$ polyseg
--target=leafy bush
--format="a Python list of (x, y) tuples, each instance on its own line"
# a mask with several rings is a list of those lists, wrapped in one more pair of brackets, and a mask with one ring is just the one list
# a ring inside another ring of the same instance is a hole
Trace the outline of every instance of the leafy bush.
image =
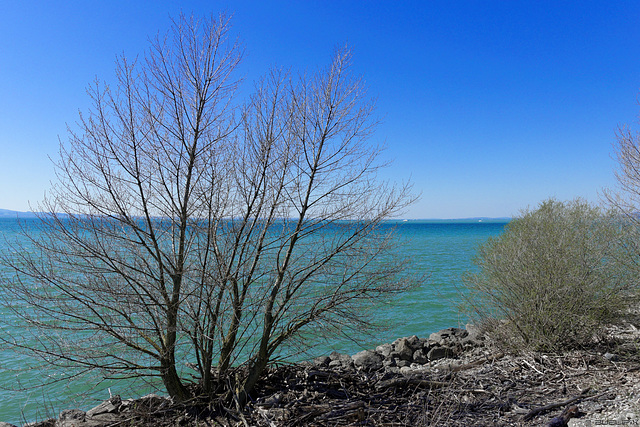
[(544, 202), (535, 210), (522, 212), (521, 216), (512, 220), (501, 235), (490, 240), (480, 247), (475, 263), (479, 271), (465, 277), (464, 282), (470, 292), (466, 296), (473, 320), (484, 329), (491, 328), (495, 337), (502, 333), (502, 344), (509, 344), (512, 348), (551, 351), (582, 346), (590, 341), (602, 331), (602, 326), (618, 317), (628, 305), (628, 294), (634, 283), (634, 271), (625, 258), (625, 246), (631, 230), (620, 216), (611, 211), (604, 211), (581, 200), (562, 202), (551, 199)]

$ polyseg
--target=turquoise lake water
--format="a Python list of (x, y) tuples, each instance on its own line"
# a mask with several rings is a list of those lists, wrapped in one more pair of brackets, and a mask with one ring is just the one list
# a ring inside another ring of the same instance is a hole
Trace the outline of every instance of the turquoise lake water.
[[(472, 261), (478, 246), (490, 237), (500, 235), (507, 220), (474, 220), (458, 221), (441, 221), (408, 221), (400, 223), (398, 237), (402, 244), (402, 251), (414, 261), (412, 267), (418, 275), (429, 273), (428, 280), (412, 290), (381, 306), (377, 313), (380, 319), (389, 328), (371, 337), (357, 337), (362, 344), (355, 344), (352, 340), (340, 339), (328, 345), (317, 346), (313, 350), (314, 355), (327, 354), (334, 350), (350, 354), (405, 336), (416, 335), (424, 337), (435, 331), (451, 326), (464, 326), (466, 319), (459, 314), (456, 307), (461, 289), (461, 275), (473, 269)], [(0, 420), (17, 424), (27, 421), (37, 421), (57, 414), (63, 409), (79, 408), (88, 409), (109, 397), (109, 393), (119, 394), (125, 398), (141, 396), (153, 391), (148, 387), (121, 382), (105, 381), (92, 381), (62, 382), (46, 387), (40, 385), (46, 381), (53, 380), (60, 374), (51, 369), (23, 369), (39, 363), (5, 348), (0, 348)], [(0, 251), (5, 249), (5, 241), (15, 240), (18, 230), (17, 220), (0, 218)], [(3, 327), (11, 327), (12, 323), (3, 318)], [(5, 330), (0, 329), (0, 333), (7, 334)]]

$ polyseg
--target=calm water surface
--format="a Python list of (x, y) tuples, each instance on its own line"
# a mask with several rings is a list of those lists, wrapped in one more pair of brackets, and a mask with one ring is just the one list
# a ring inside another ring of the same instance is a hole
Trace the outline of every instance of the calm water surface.
[[(464, 273), (473, 269), (472, 259), (479, 244), (502, 232), (507, 221), (476, 221), (408, 221), (400, 223), (398, 235), (404, 252), (412, 258), (414, 271), (419, 274), (429, 273), (429, 279), (413, 290), (382, 306), (378, 313), (382, 322), (389, 325), (389, 329), (376, 334), (375, 338), (360, 336), (365, 346), (370, 347), (405, 336), (416, 335), (423, 337), (433, 332), (447, 327), (464, 325), (467, 321), (457, 313), (456, 304), (459, 300), (461, 277)], [(96, 386), (94, 381), (61, 382), (44, 388), (39, 385), (46, 381), (53, 380), (62, 373), (53, 370), (23, 369), (38, 362), (0, 347), (0, 420), (17, 424), (27, 421), (35, 421), (57, 415), (61, 410), (76, 407), (87, 409), (109, 397), (109, 392), (127, 397), (138, 397), (151, 391), (148, 387), (121, 382), (104, 381)], [(363, 348), (347, 338), (339, 339), (327, 346), (318, 346), (313, 350), (318, 356), (336, 350), (352, 354)], [(5, 240), (10, 241), (16, 239), (19, 228), (16, 219), (0, 219), (0, 251), (5, 249)], [(4, 309), (0, 313), (7, 328), (19, 326)], [(79, 394), (85, 395), (81, 400), (73, 401), (72, 397)], [(0, 329), (0, 334), (6, 335), (8, 331)], [(15, 391), (22, 387), (29, 389), (24, 391)], [(8, 272), (0, 270), (0, 277)]]

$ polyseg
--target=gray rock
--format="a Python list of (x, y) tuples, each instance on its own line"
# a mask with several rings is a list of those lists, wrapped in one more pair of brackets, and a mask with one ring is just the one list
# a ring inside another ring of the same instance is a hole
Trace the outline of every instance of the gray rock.
[(382, 363), (385, 368), (394, 367), (396, 366), (396, 359), (392, 358), (384, 358)]
[(9, 423), (4, 422), (0, 422), (0, 427), (18, 427), (14, 425)]
[(331, 358), (327, 356), (319, 356), (321, 357), (316, 357), (313, 361), (313, 366), (318, 367), (327, 367), (331, 361)]
[(349, 369), (353, 367), (352, 359), (350, 355), (339, 353), (334, 351), (330, 355), (331, 362), (329, 362), (329, 368), (338, 368), (343, 367), (341, 368)]
[(394, 347), (390, 344), (386, 343), (387, 344), (383, 344), (376, 347), (376, 352), (380, 354), (384, 359), (389, 358), (390, 355)]
[(454, 341), (458, 341), (468, 336), (469, 334), (467, 330), (459, 328), (447, 328), (440, 331), (432, 333), (429, 338), (429, 340), (438, 344), (442, 346), (446, 345)]
[(409, 343), (409, 340), (406, 338), (402, 338), (394, 341), (394, 350), (391, 354), (391, 356), (397, 357), (403, 360), (407, 360), (408, 361), (412, 360), (413, 354), (413, 350)]
[(400, 373), (407, 377), (412, 376), (413, 376), (414, 372), (413, 368), (410, 366), (404, 366), (400, 368)]
[(339, 353), (334, 351), (330, 355), (331, 362), (329, 364), (329, 368), (341, 367), (347, 369), (352, 368), (353, 364), (351, 356), (346, 354)]
[(417, 349), (419, 346), (419, 338), (415, 335), (414, 335), (405, 339), (406, 342), (410, 347), (413, 350)]
[(351, 356), (334, 351), (334, 352), (331, 353), (329, 357), (331, 360), (332, 361), (349, 361), (351, 360)]
[(436, 332), (434, 332), (430, 334), (429, 339), (430, 342), (437, 343), (435, 344), (441, 345), (440, 341), (443, 339), (441, 333), (440, 335), (440, 331)]
[(169, 397), (164, 396), (160, 396), (153, 393), (146, 395), (139, 399), (139, 401), (144, 401), (148, 405), (155, 407), (163, 407), (172, 404), (173, 400)]
[(396, 359), (396, 366), (400, 368), (405, 367), (406, 367), (410, 366), (411, 362), (407, 361), (408, 360)]
[(65, 410), (60, 413), (58, 419), (55, 423), (55, 427), (81, 427), (85, 425), (86, 415), (84, 411), (76, 409), (72, 409), (70, 410)]
[(99, 405), (87, 411), (86, 416), (90, 418), (100, 414), (111, 413), (117, 412), (122, 403), (122, 400), (119, 395), (116, 395)]
[(422, 346), (422, 349), (425, 354), (432, 348), (440, 345), (429, 339), (425, 339)]
[(121, 424), (123, 420), (118, 414), (114, 413), (103, 413), (87, 419), (84, 423), (78, 425), (78, 427), (98, 427), (113, 426)]
[(413, 361), (416, 363), (420, 364), (424, 364), (428, 362), (428, 358), (427, 357), (422, 349), (417, 349), (413, 354)]
[(383, 367), (383, 357), (379, 354), (373, 351), (368, 350), (364, 350), (352, 356), (352, 360), (355, 367), (361, 369), (365, 371), (375, 371)]
[(435, 347), (431, 349), (427, 355), (428, 359), (432, 361), (453, 356), (453, 352), (450, 348), (446, 347)]
[(473, 324), (469, 323), (465, 325), (465, 330), (467, 330), (469, 338), (478, 341), (482, 340), (483, 338), (479, 328)]

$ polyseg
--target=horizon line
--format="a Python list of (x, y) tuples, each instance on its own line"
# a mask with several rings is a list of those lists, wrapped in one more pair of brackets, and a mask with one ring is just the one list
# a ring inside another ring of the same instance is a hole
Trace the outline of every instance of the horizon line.
[[(405, 218), (401, 217), (393, 218), (389, 218), (386, 220), (393, 221), (458, 221), (481, 220), (510, 220), (514, 217), (504, 216), (497, 217), (483, 216), (470, 216), (472, 217), (433, 218)], [(10, 215), (34, 215), (38, 213), (46, 213), (48, 212), (32, 211), (19, 211), (8, 209), (0, 208), (0, 217), (6, 217)]]

